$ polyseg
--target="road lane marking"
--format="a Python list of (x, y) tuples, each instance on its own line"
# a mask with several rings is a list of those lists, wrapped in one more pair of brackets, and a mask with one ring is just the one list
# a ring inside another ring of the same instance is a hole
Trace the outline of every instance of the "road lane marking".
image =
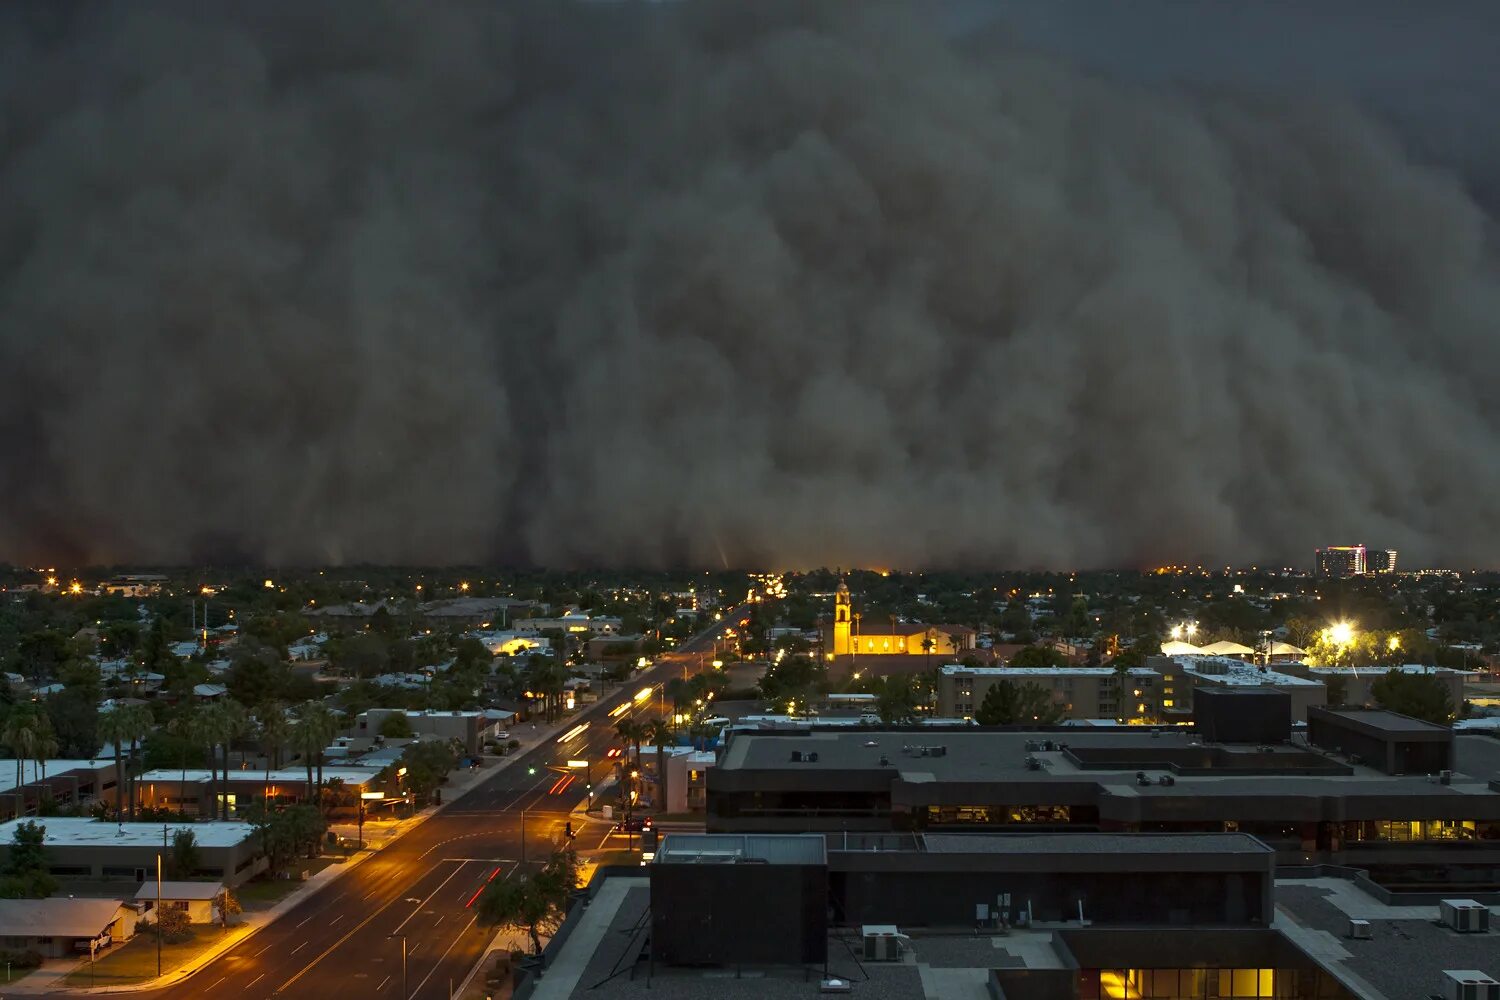
[(419, 994), (426, 983), (437, 971), (441, 967), (442, 963), (477, 920), (477, 914), (463, 929), (439, 958), (434, 965), (433, 969), (419, 983), (411, 995), (415, 996)]
[(392, 977), (388, 974), (376, 988), (377, 992), (385, 987)]
[(331, 927), (339, 922), (343, 918), (344, 914), (341, 913), (330, 922), (329, 925)]
[(256, 977), (247, 984), (245, 988), (248, 989), (265, 976), (265, 973), (262, 973)]
[(291, 951), (290, 954), (295, 954), (299, 951), (306, 946), (307, 942), (304, 941)]
[(258, 957), (263, 954), (274, 946), (272, 944), (268, 944), (259, 951), (255, 953), (254, 957)]
[[(386, 910), (398, 901), (393, 899), (372, 913), (290, 978), (273, 992), (278, 994), (283, 992), (298, 981), (310, 970)], [(461, 865), (439, 885), (439, 889), (460, 870)], [(434, 865), (423, 877), (437, 869)]]
[(300, 928), (316, 916), (317, 914), (315, 913), (306, 918), (302, 921), (295, 925), (297, 929)]
[(210, 985), (211, 986), (206, 989), (211, 990), (218, 985), (226, 980), (227, 976), (222, 977), (214, 983)]
[(446, 878), (424, 899), (420, 903), (392, 933), (399, 933), (411, 919), (415, 917), (437, 893), (445, 885), (463, 869), (464, 865), (460, 864), (454, 868), (453, 872)]

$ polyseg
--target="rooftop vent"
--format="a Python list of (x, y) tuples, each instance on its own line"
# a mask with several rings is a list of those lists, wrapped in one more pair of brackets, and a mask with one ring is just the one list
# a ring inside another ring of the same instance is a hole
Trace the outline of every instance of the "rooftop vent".
[(1159, 777), (1158, 782), (1159, 786), (1175, 786), (1175, 777), (1168, 774), (1164, 774)]
[(1041, 769), (1041, 763), (1039, 759), (1034, 756), (1028, 755), (1024, 761), (1026, 769), (1032, 771), (1037, 771)]
[(1490, 914), (1487, 906), (1472, 899), (1446, 899), (1439, 902), (1439, 919), (1441, 924), (1459, 933), (1484, 933), (1488, 931)]
[(890, 761), (888, 757), (882, 754), (879, 759), (879, 766), (890, 766)]
[(1371, 926), (1369, 920), (1355, 919), (1349, 921), (1348, 938), (1359, 940), (1369, 940), (1372, 936)]
[(1494, 978), (1479, 970), (1444, 970), (1442, 974), (1445, 1000), (1500, 1000), (1500, 985)]
[(793, 750), (791, 753), (790, 758), (792, 762), (802, 762), (803, 758), (803, 752), (800, 750)]
[(817, 763), (819, 759), (819, 754), (815, 750), (814, 752), (810, 752), (805, 755), (805, 761), (812, 763)]

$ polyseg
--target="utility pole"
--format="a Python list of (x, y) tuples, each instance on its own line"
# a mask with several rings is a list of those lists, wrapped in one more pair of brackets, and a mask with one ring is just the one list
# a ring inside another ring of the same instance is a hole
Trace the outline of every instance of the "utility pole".
[[(162, 853), (157, 855), (157, 892), (156, 909), (157, 915), (156, 919), (157, 931), (157, 977), (161, 978), (162, 970)], [(164, 827), (164, 840), (165, 838), (165, 825)]]
[(407, 1000), (408, 996), (407, 961), (407, 935), (399, 933), (390, 935), (390, 937), (401, 939), (401, 971), (402, 975), (401, 994), (401, 1000)]

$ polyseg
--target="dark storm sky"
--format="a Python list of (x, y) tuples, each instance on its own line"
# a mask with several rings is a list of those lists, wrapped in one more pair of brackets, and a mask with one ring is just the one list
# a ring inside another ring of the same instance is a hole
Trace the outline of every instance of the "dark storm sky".
[(1183, 560), (1305, 562), (1316, 544), (1361, 541), (1404, 549), (1406, 563), (1500, 564), (1500, 397), (1496, 239), (1499, 5), (1488, 3), (921, 3), (773, 2), (418, 4), (24, 3), (0, 7), (0, 559), (182, 561), (228, 554), (271, 561), (638, 563), (1124, 566)]

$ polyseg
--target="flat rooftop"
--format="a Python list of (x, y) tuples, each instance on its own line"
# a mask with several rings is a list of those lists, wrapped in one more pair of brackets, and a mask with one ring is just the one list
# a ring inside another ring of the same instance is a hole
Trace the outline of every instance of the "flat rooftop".
[[(1269, 746), (1206, 744), (1190, 731), (1165, 727), (1157, 736), (1141, 729), (1094, 730), (1083, 728), (1051, 733), (976, 729), (932, 731), (819, 729), (810, 731), (735, 732), (712, 780), (731, 779), (723, 788), (749, 788), (731, 776), (761, 772), (803, 776), (797, 787), (814, 788), (839, 781), (834, 775), (848, 775), (865, 787), (885, 776), (890, 783), (1017, 784), (1036, 782), (1057, 786), (1072, 782), (1102, 787), (1111, 796), (1181, 798), (1209, 795), (1357, 796), (1361, 795), (1444, 796), (1497, 796), (1488, 784), (1500, 769), (1500, 742), (1481, 735), (1459, 737), (1452, 782), (1445, 786), (1423, 775), (1391, 775), (1292, 743)], [(1140, 784), (1136, 774), (1145, 773), (1150, 784)], [(1036, 749), (1050, 741), (1052, 750)], [(1167, 775), (1173, 783), (1159, 783)]]
[(1070, 833), (1066, 835), (984, 834), (928, 834), (920, 837), (929, 853), (1082, 854), (1119, 855), (1138, 854), (1216, 854), (1273, 855), (1275, 850), (1249, 834), (1112, 834)]
[[(307, 778), (306, 768), (284, 768), (271, 770), (268, 777), (265, 771), (252, 769), (231, 771), (229, 780), (233, 782), (267, 782), (277, 784), (306, 784)], [(177, 784), (195, 784), (209, 782), (213, 773), (205, 769), (155, 769), (143, 773), (137, 780), (144, 783)], [(362, 786), (373, 780), (380, 772), (379, 768), (342, 765), (334, 767), (325, 766), (321, 772), (324, 783), (336, 779), (349, 786)], [(318, 775), (315, 768), (314, 779)]]
[[(0, 843), (10, 844), (19, 823), (34, 821), (45, 828), (45, 846), (61, 847), (162, 847), (165, 827), (159, 823), (131, 823), (119, 824), (78, 817), (43, 817), (12, 820), (0, 824)], [(167, 842), (179, 830), (192, 831), (199, 847), (215, 848), (235, 846), (254, 836), (254, 828), (248, 823), (230, 822), (168, 823), (165, 835)]]
[[(1294, 941), (1354, 992), (1367, 1000), (1405, 1000), (1443, 994), (1443, 970), (1477, 969), (1500, 978), (1500, 947), (1495, 934), (1461, 934), (1438, 924), (1438, 906), (1386, 906), (1351, 882), (1337, 878), (1277, 881), (1275, 887), (1276, 914), (1273, 926)], [(1370, 921), (1371, 939), (1355, 940), (1347, 935), (1351, 918)], [(1453, 898), (1466, 898), (1464, 890), (1453, 889)]]
[[(41, 768), (35, 760), (22, 761), (21, 785), (25, 786), (40, 781), (44, 770), (47, 780), (60, 778), (70, 772), (81, 771), (91, 771), (96, 772), (112, 768), (114, 762), (109, 759), (54, 759), (46, 761)], [(0, 767), (0, 791), (11, 791), (17, 787), (15, 762), (12, 758), (5, 766)]]
[(656, 855), (656, 864), (694, 864), (729, 863), (745, 860), (763, 861), (774, 864), (819, 865), (826, 863), (826, 841), (822, 834), (683, 834), (671, 833), (664, 837)]
[(1393, 733), (1418, 733), (1429, 734), (1451, 732), (1450, 727), (1431, 723), (1392, 712), (1379, 709), (1345, 708), (1323, 708), (1322, 711), (1341, 719)]

